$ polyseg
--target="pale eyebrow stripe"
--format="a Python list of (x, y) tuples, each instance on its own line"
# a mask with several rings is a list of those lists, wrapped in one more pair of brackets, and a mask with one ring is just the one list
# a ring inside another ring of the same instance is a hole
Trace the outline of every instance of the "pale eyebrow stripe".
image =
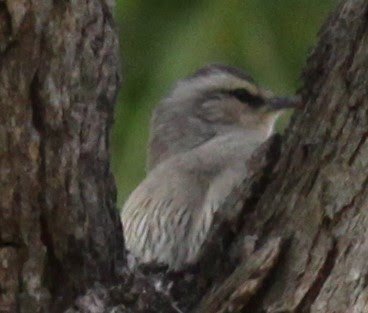
[(256, 85), (246, 81), (236, 81), (238, 82), (234, 82), (234, 84), (232, 84), (231, 88), (236, 89), (245, 89), (251, 94), (254, 96), (261, 96), (259, 92), (259, 88)]

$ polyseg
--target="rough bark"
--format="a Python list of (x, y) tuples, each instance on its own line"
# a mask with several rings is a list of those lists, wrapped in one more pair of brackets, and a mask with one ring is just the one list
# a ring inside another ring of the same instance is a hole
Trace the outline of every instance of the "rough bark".
[(221, 216), (217, 219), (212, 235), (203, 251), (202, 271), (192, 275), (190, 280), (180, 274), (169, 277), (162, 273), (123, 275), (126, 279), (110, 288), (104, 286), (113, 284), (124, 262), (122, 234), (115, 207), (115, 189), (109, 166), (109, 134), (118, 79), (116, 68), (117, 45), (112, 23), (111, 6), (102, 0), (52, 1), (7, 0), (0, 3), (0, 155), (0, 312), (60, 312), (79, 295), (68, 312), (178, 312), (177, 307), (195, 312), (368, 312), (368, 306), (368, 240), (368, 160), (368, 53), (368, 3), (364, 0), (347, 0), (341, 3), (322, 28), (318, 44), (309, 59), (304, 72), (304, 86), (301, 92), (305, 106), (302, 112), (297, 112), (281, 144), (275, 139), (261, 149), (251, 162), (254, 169), (252, 177), (228, 199), (221, 214), (227, 214), (227, 223), (220, 225)]
[(48, 0), (7, 0), (0, 3), (0, 194), (0, 312), (58, 312), (71, 303), (72, 299), (96, 281), (111, 282), (116, 279), (118, 264), (124, 261), (122, 233), (117, 211), (115, 207), (115, 186), (109, 163), (109, 135), (113, 118), (113, 107), (119, 82), (117, 55), (118, 49), (112, 14), (112, 2), (107, 0), (52, 1)]
[[(246, 204), (242, 213), (243, 223), (237, 237), (238, 243), (247, 238), (255, 238), (255, 249), (273, 238), (283, 238), (285, 242), (278, 261), (263, 286), (245, 308), (245, 312), (368, 312), (367, 262), (368, 258), (368, 160), (368, 66), (368, 3), (362, 0), (342, 2), (324, 25), (319, 35), (319, 41), (308, 61), (303, 76), (304, 86), (301, 92), (305, 106), (303, 111), (296, 113), (283, 141), (280, 158), (269, 177), (258, 201)], [(230, 307), (223, 306), (217, 310), (203, 309), (198, 312), (228, 312)], [(243, 285), (239, 284), (232, 292), (239, 292)], [(245, 200), (251, 196), (245, 194)]]

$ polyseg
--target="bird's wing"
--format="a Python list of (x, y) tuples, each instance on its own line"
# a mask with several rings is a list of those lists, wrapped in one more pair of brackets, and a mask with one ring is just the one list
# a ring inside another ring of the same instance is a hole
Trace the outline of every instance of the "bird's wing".
[(198, 244), (193, 237), (193, 225), (200, 224), (202, 203), (206, 191), (200, 182), (196, 180), (196, 176), (186, 172), (179, 172), (175, 170), (160, 167), (150, 173), (147, 177), (130, 196), (122, 209), (121, 216), (127, 248), (143, 263), (157, 262), (167, 264), (172, 268), (177, 268), (191, 260), (199, 249)]

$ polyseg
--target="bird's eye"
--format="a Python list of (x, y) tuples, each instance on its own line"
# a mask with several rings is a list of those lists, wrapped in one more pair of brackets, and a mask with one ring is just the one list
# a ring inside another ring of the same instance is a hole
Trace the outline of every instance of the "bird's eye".
[(243, 88), (238, 88), (240, 89), (235, 89), (231, 91), (230, 90), (230, 95), (236, 98), (240, 101), (246, 103), (250, 106), (256, 108), (261, 106), (264, 104), (264, 100), (260, 97), (255, 95), (253, 95), (247, 90)]

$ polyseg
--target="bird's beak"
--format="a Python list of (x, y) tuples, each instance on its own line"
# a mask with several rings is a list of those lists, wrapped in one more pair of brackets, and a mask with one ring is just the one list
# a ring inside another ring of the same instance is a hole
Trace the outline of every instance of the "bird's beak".
[(268, 102), (268, 106), (271, 111), (275, 111), (289, 109), (293, 109), (300, 108), (301, 106), (301, 98), (297, 96), (293, 97), (275, 97), (271, 98)]

